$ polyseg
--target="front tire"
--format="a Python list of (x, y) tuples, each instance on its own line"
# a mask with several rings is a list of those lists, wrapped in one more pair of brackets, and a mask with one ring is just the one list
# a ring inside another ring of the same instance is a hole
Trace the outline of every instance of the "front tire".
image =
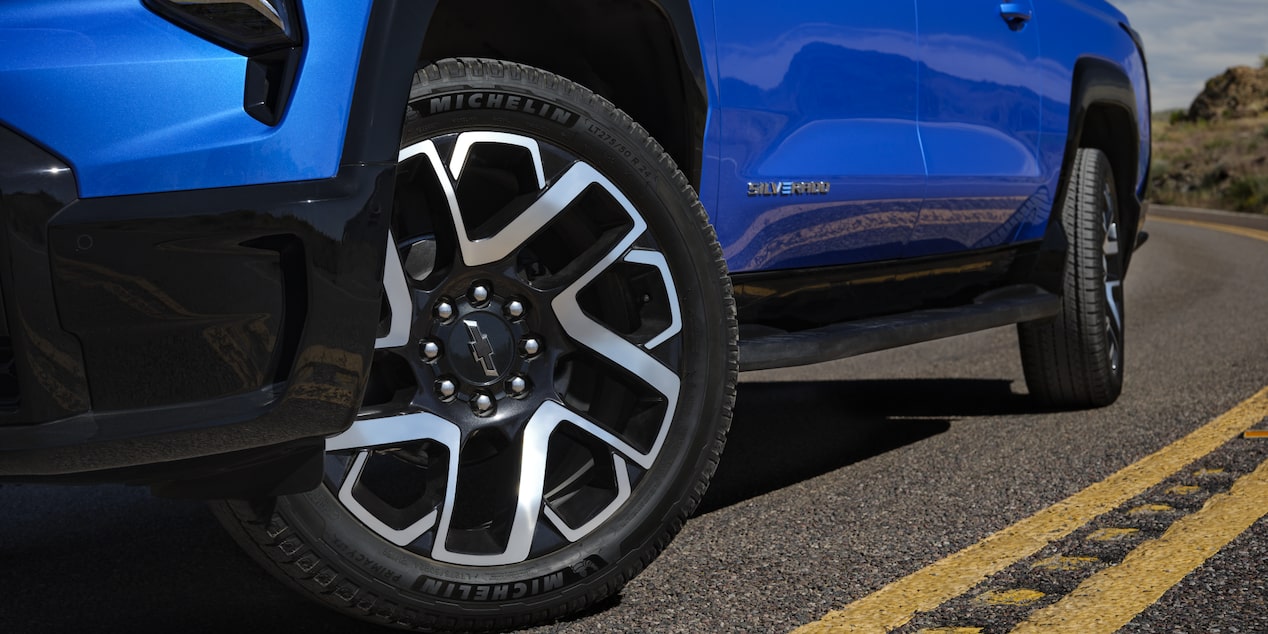
[(1100, 150), (1085, 148), (1078, 150), (1067, 188), (1060, 221), (1068, 241), (1061, 312), (1051, 319), (1018, 324), (1019, 341), (1026, 383), (1032, 396), (1045, 406), (1057, 408), (1083, 408), (1104, 406), (1113, 403), (1121, 393), (1124, 369), (1124, 306), (1123, 285), (1126, 253), (1119, 241), (1121, 220), (1112, 168), (1106, 156)]
[(659, 554), (698, 503), (719, 459), (733, 404), (737, 366), (737, 329), (727, 273), (715, 236), (692, 189), (661, 148), (623, 112), (576, 84), (535, 68), (493, 60), (463, 59), (432, 64), (416, 73), (404, 129), (385, 285), (385, 305), (372, 376), (361, 414), (347, 432), (328, 439), (325, 484), (312, 492), (259, 503), (218, 503), (217, 515), (250, 555), (310, 597), (353, 616), (399, 627), (432, 630), (498, 630), (546, 622), (582, 609), (615, 592)]

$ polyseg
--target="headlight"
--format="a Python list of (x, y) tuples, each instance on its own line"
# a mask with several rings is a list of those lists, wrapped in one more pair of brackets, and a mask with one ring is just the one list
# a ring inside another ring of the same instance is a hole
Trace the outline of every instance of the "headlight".
[(284, 114), (302, 57), (302, 22), (296, 0), (142, 0), (150, 10), (192, 33), (249, 58), (244, 82), (243, 107), (246, 113), (266, 125), (277, 125)]
[(297, 47), (302, 44), (299, 16), (292, 0), (144, 0), (145, 6), (174, 23), (200, 36), (241, 54), (249, 56), (285, 48)]

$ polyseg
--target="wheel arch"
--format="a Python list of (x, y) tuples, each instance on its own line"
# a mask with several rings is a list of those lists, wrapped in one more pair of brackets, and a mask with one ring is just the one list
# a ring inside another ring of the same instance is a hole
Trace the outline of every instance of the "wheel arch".
[(1136, 187), (1140, 148), (1139, 115), (1135, 90), (1128, 74), (1118, 65), (1100, 57), (1083, 57), (1075, 64), (1071, 91), (1068, 129), (1059, 184), (1031, 281), (1054, 293), (1061, 293), (1068, 243), (1060, 221), (1060, 214), (1065, 205), (1065, 192), (1072, 176), (1076, 153), (1082, 148), (1093, 148), (1105, 153), (1113, 170), (1120, 215), (1120, 228), (1127, 230), (1120, 237), (1121, 244), (1128, 245), (1125, 264), (1129, 264), (1145, 210), (1141, 194)]
[(460, 0), (437, 0), (421, 45), (418, 66), (449, 57), (477, 57), (494, 58), (533, 66), (575, 81), (611, 101), (647, 129), (673, 159), (695, 187), (699, 187), (707, 105), (703, 63), (689, 0), (549, 0), (539, 3), (502, 3), (493, 10)]
[(1122, 237), (1122, 243), (1128, 245), (1127, 258), (1129, 262), (1143, 216), (1144, 203), (1137, 187), (1141, 146), (1136, 91), (1128, 74), (1116, 64), (1097, 57), (1085, 57), (1076, 63), (1072, 88), (1069, 133), (1065, 150), (1058, 206), (1063, 203), (1065, 185), (1068, 181), (1076, 152), (1081, 148), (1098, 149), (1106, 155), (1113, 170), (1120, 214), (1120, 228), (1126, 229), (1128, 234)]

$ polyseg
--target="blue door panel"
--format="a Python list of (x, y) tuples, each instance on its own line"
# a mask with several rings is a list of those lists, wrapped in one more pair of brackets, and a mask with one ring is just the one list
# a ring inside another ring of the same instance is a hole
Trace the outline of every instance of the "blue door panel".
[[(1044, 181), (1044, 160), (1040, 152), (1042, 98), (1036, 69), (1039, 61), (1041, 16), (1018, 28), (1009, 26), (1001, 14), (1001, 3), (992, 1), (948, 2), (941, 0), (918, 0), (920, 41), (920, 133), (929, 174), (924, 206), (904, 255), (910, 257), (997, 246), (1013, 241), (1022, 227), (1044, 215), (1051, 195)], [(1033, 13), (1030, 0), (1013, 3)]]
[[(898, 257), (918, 214), (923, 196), (925, 169), (917, 126), (917, 47), (914, 1), (868, 4), (821, 1), (786, 3), (776, 8), (756, 0), (718, 2), (715, 11), (717, 102), (711, 113), (720, 140), (714, 220), (731, 271), (818, 266)], [(793, 183), (829, 183), (828, 193), (798, 194)], [(773, 195), (749, 196), (749, 183), (764, 183)]]
[(50, 2), (46, 0), (10, 0), (0, 5), (0, 82), (4, 96), (4, 123), (30, 136), (64, 158), (75, 169), (82, 198), (328, 178), (337, 172), (365, 26), (369, 16), (370, 0), (306, 0), (306, 54), (284, 120), (272, 128), (248, 116), (242, 108), (245, 59), (173, 25), (144, 8), (138, 0), (97, 0), (93, 2)]

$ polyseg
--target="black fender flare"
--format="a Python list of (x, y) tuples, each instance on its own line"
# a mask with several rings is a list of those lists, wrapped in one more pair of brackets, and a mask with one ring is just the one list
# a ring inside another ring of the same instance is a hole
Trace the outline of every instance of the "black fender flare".
[[(1136, 186), (1137, 181), (1140, 149), (1139, 116), (1135, 89), (1128, 75), (1119, 65), (1099, 57), (1085, 57), (1078, 60), (1074, 69), (1071, 93), (1069, 123), (1059, 184), (1043, 240), (1033, 282), (1052, 292), (1061, 292), (1067, 243), (1058, 214), (1065, 204), (1065, 188), (1070, 179), (1074, 157), (1080, 147), (1098, 147), (1108, 154), (1113, 165), (1119, 206), (1124, 220), (1119, 227), (1127, 229), (1127, 235), (1120, 236), (1120, 244), (1125, 245), (1128, 264), (1143, 220), (1145, 204)], [(1128, 143), (1120, 143), (1118, 148), (1088, 143), (1087, 132), (1088, 116), (1092, 110), (1106, 107), (1119, 110), (1131, 123), (1126, 129), (1115, 133), (1128, 135)]]
[(372, 164), (394, 164), (397, 158), (401, 132), (412, 79), (427, 28), (438, 0), (374, 0), (365, 34), (346, 131), (341, 165)]
[(647, 0), (663, 13), (672, 31), (680, 62), (679, 77), (687, 104), (687, 121), (683, 122), (690, 137), (691, 163), (680, 167), (694, 185), (698, 187), (700, 183), (703, 158), (704, 140), (708, 111), (708, 96), (705, 69), (690, 0)]
[(1088, 113), (1095, 107), (1113, 107), (1124, 111), (1133, 125), (1122, 133), (1129, 134), (1130, 142), (1122, 147), (1127, 147), (1130, 170), (1122, 169), (1122, 165), (1116, 165), (1116, 181), (1124, 211), (1132, 212), (1132, 218), (1138, 218), (1141, 205), (1141, 192), (1136, 191), (1140, 149), (1139, 116), (1136, 92), (1128, 75), (1117, 65), (1103, 59), (1089, 57), (1081, 59), (1076, 63), (1072, 88), (1070, 122), (1062, 173), (1062, 184), (1069, 176), (1069, 168), (1075, 153), (1084, 139)]

